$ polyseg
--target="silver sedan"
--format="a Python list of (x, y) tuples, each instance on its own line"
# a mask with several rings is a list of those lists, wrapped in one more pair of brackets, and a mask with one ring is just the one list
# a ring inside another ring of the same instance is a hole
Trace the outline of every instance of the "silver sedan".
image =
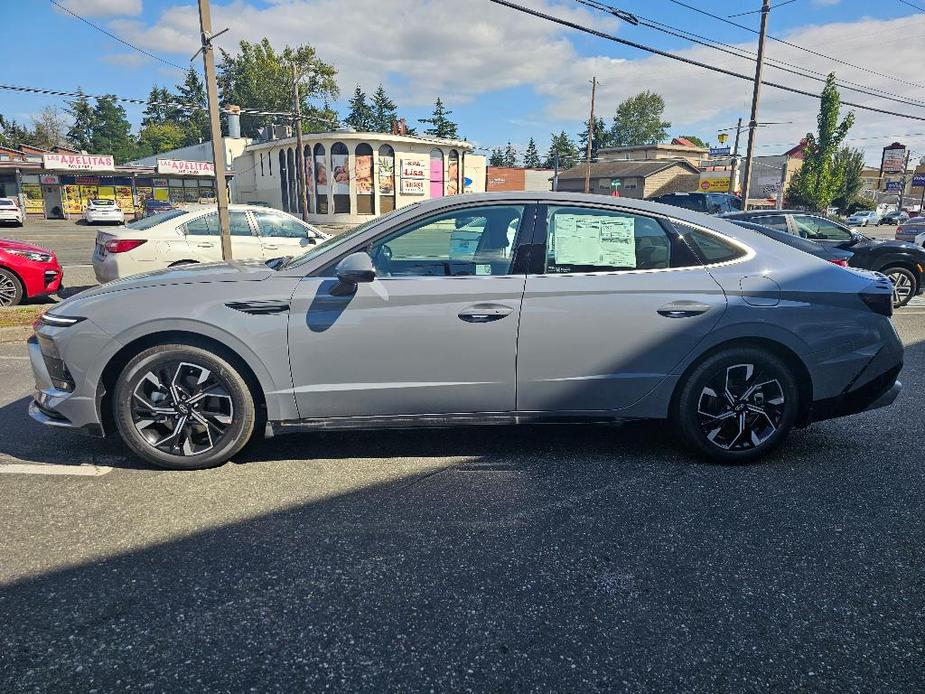
[(685, 444), (711, 459), (734, 462), (754, 459), (779, 446), (793, 427), (890, 404), (898, 393), (903, 350), (891, 323), (891, 285), (882, 275), (834, 265), (729, 222), (679, 208), (625, 199), (563, 193), (452, 196), (399, 209), (285, 261), (220, 263), (178, 267), (111, 282), (75, 296), (46, 313), (29, 345), (37, 389), (29, 413), (43, 423), (102, 435), (119, 434), (136, 454), (157, 466), (188, 469), (218, 465), (237, 454), (253, 435), (308, 430), (568, 421), (609, 422), (643, 419), (669, 419)]

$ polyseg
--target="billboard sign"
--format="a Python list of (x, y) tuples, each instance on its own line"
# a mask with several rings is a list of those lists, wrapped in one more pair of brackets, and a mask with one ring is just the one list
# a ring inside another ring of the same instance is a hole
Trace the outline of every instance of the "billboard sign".
[(430, 166), (429, 161), (425, 158), (401, 158), (401, 164), (400, 177), (403, 179), (425, 179), (429, 178)]
[(886, 184), (886, 192), (894, 192), (898, 193), (902, 191), (903, 187), (902, 181), (888, 181)]
[(905, 146), (895, 142), (894, 144), (883, 149), (881, 168), (882, 174), (894, 174), (905, 172), (907, 151)]
[(724, 177), (720, 177), (702, 178), (699, 185), (700, 190), (704, 192), (728, 192), (730, 180), (728, 174)]
[(197, 161), (189, 161), (166, 159), (157, 159), (157, 173), (161, 174), (182, 175), (190, 175), (215, 176), (215, 168), (213, 162)]
[(912, 187), (925, 187), (925, 174), (916, 174), (912, 180)]
[(113, 171), (115, 167), (113, 155), (96, 155), (47, 153), (43, 155), (43, 167), (48, 170), (89, 171)]
[(424, 195), (429, 184), (429, 183), (426, 179), (406, 178), (401, 178), (400, 192), (404, 195)]

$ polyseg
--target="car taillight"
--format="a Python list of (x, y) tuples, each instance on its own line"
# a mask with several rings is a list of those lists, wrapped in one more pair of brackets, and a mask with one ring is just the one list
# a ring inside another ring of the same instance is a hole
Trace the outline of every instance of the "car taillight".
[(865, 290), (859, 293), (859, 297), (872, 311), (881, 315), (889, 317), (893, 315), (893, 301), (892, 292), (888, 293)]
[(836, 265), (840, 267), (845, 267), (845, 268), (849, 267), (848, 261), (845, 259), (829, 259), (829, 262)]
[(147, 239), (111, 239), (105, 243), (105, 248), (108, 253), (120, 253), (130, 251), (147, 242)]

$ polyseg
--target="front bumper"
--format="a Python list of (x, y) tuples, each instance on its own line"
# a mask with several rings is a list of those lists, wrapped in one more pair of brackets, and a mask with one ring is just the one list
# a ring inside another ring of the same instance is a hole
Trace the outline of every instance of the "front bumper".
[(62, 288), (64, 275), (63, 270), (57, 260), (48, 263), (36, 262), (24, 263), (16, 268), (24, 282), (26, 295), (30, 298), (55, 293)]

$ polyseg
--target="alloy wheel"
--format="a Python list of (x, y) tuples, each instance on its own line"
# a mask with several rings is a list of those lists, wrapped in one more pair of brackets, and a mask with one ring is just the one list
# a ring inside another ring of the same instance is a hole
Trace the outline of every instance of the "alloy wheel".
[(189, 361), (159, 363), (145, 373), (133, 391), (131, 410), (132, 422), (143, 439), (153, 448), (172, 455), (192, 456), (207, 452), (219, 444), (229, 431), (234, 419), (233, 401), (227, 383), (212, 370)]
[(785, 401), (784, 390), (779, 380), (750, 363), (743, 363), (716, 370), (701, 390), (697, 406), (698, 423), (707, 440), (722, 450), (731, 451), (741, 451), (757, 448), (770, 439), (780, 429), (785, 413)]
[(894, 306), (901, 306), (910, 301), (913, 290), (912, 282), (906, 273), (895, 271), (889, 274), (888, 276), (892, 283), (893, 287), (893, 300)]
[(4, 273), (0, 273), (0, 306), (7, 307), (12, 306), (17, 302), (17, 298), (19, 293), (19, 289), (16, 283), (16, 280)]

